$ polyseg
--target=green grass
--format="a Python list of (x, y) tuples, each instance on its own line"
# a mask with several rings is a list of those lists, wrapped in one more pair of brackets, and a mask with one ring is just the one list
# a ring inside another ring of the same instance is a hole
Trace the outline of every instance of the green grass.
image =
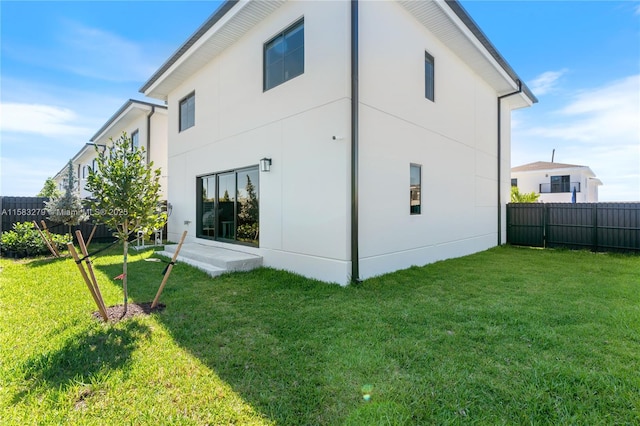
[[(176, 266), (161, 299), (167, 306), (164, 312), (106, 325), (90, 317), (96, 309), (72, 260), (0, 261), (0, 424), (278, 424), (282, 425), (511, 424), (639, 424), (640, 416), (640, 257), (502, 247), (477, 254), (367, 280), (361, 286), (340, 288), (267, 268), (213, 279), (181, 263)], [(140, 302), (153, 300), (164, 264), (142, 261), (153, 252), (131, 252), (129, 274), (130, 299)], [(117, 247), (95, 261), (98, 277), (107, 305), (122, 303), (119, 282), (111, 279), (122, 271)]]

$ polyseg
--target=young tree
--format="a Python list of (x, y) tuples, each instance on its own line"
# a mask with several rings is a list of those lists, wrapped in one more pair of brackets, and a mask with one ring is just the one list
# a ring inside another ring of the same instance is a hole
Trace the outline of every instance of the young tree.
[(537, 201), (541, 195), (534, 192), (528, 193), (520, 193), (518, 188), (515, 186), (511, 186), (511, 203), (533, 203)]
[(55, 198), (60, 197), (61, 193), (56, 186), (56, 182), (50, 177), (48, 177), (45, 182), (43, 187), (40, 192), (35, 196), (40, 197), (44, 197)]
[(111, 139), (112, 146), (100, 152), (97, 148), (97, 170), (89, 170), (86, 188), (93, 193), (93, 198), (90, 202), (92, 212), (98, 223), (103, 223), (115, 230), (114, 236), (123, 243), (123, 272), (122, 276), (124, 297), (124, 311), (127, 311), (128, 296), (127, 285), (127, 264), (128, 240), (131, 234), (140, 231), (150, 233), (164, 226), (167, 218), (160, 205), (160, 169), (153, 169), (153, 162), (146, 164), (144, 160), (144, 148), (132, 146), (130, 137), (125, 132), (116, 140)]
[(45, 209), (47, 210), (50, 222), (66, 224), (68, 227), (69, 238), (73, 238), (71, 234), (71, 227), (89, 219), (83, 208), (82, 202), (76, 190), (76, 186), (77, 180), (74, 175), (72, 162), (69, 159), (66, 182), (64, 185), (65, 193), (61, 196), (51, 198), (49, 202), (45, 202)]

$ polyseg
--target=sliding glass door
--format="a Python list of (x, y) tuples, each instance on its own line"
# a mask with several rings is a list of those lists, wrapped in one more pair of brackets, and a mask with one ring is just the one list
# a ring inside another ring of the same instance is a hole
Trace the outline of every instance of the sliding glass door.
[(197, 178), (197, 190), (199, 195), (197, 203), (197, 237), (209, 238), (222, 241), (253, 245), (257, 246), (259, 242), (259, 174), (257, 166), (249, 168), (223, 172)]

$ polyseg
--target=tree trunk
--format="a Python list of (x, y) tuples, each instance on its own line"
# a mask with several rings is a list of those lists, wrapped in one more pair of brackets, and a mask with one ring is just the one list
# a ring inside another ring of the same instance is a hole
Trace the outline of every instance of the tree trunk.
[(127, 278), (127, 268), (128, 246), (128, 240), (126, 237), (124, 241), (123, 266), (123, 282), (124, 304), (124, 313), (127, 314), (128, 301)]

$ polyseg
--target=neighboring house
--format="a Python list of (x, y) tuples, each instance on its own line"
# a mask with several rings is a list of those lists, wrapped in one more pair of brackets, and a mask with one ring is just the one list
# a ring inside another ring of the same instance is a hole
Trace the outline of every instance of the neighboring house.
[[(88, 168), (92, 167), (95, 157), (95, 149), (93, 144), (85, 144), (74, 156), (71, 160), (75, 180), (76, 178), (75, 190), (81, 198), (85, 198), (91, 195), (84, 187), (88, 176)], [(56, 183), (59, 190), (64, 193), (67, 184), (68, 170), (68, 165), (66, 162), (63, 168), (52, 178)]]
[[(144, 146), (147, 158), (154, 162), (154, 168), (162, 169), (161, 180), (162, 200), (167, 198), (167, 107), (163, 105), (130, 99), (106, 122), (90, 140), (91, 142), (84, 145), (72, 159), (75, 176), (79, 179), (78, 192), (82, 198), (90, 197), (91, 193), (85, 189), (86, 183), (90, 169), (94, 169), (97, 155), (96, 148), (103, 149), (111, 145), (110, 138), (117, 139), (125, 132), (132, 138), (132, 143), (137, 146)], [(61, 190), (66, 185), (67, 165), (53, 178)]]
[(102, 126), (89, 141), (99, 147), (112, 145), (110, 139), (117, 140), (125, 131), (132, 140), (132, 145), (145, 148), (147, 161), (153, 161), (155, 168), (161, 168), (161, 199), (167, 200), (167, 184), (168, 166), (167, 157), (168, 137), (167, 133), (168, 119), (167, 107), (163, 105), (130, 99)]
[(586, 166), (548, 162), (535, 162), (511, 168), (511, 175), (512, 186), (517, 186), (521, 193), (527, 193), (534, 192), (540, 195), (539, 202), (572, 202), (574, 189), (576, 195), (575, 202), (598, 202), (598, 188), (602, 183), (590, 168)]
[(143, 94), (166, 102), (169, 107), (169, 201), (174, 207), (168, 225), (169, 239), (177, 241), (183, 230), (188, 230), (188, 241), (261, 255), (265, 265), (289, 270), (311, 277), (342, 284), (408, 267), (481, 251), (506, 241), (505, 206), (509, 199), (510, 142), (511, 110), (535, 104), (536, 99), (457, 1), (380, 1), (346, 2), (226, 1), (141, 88)]

